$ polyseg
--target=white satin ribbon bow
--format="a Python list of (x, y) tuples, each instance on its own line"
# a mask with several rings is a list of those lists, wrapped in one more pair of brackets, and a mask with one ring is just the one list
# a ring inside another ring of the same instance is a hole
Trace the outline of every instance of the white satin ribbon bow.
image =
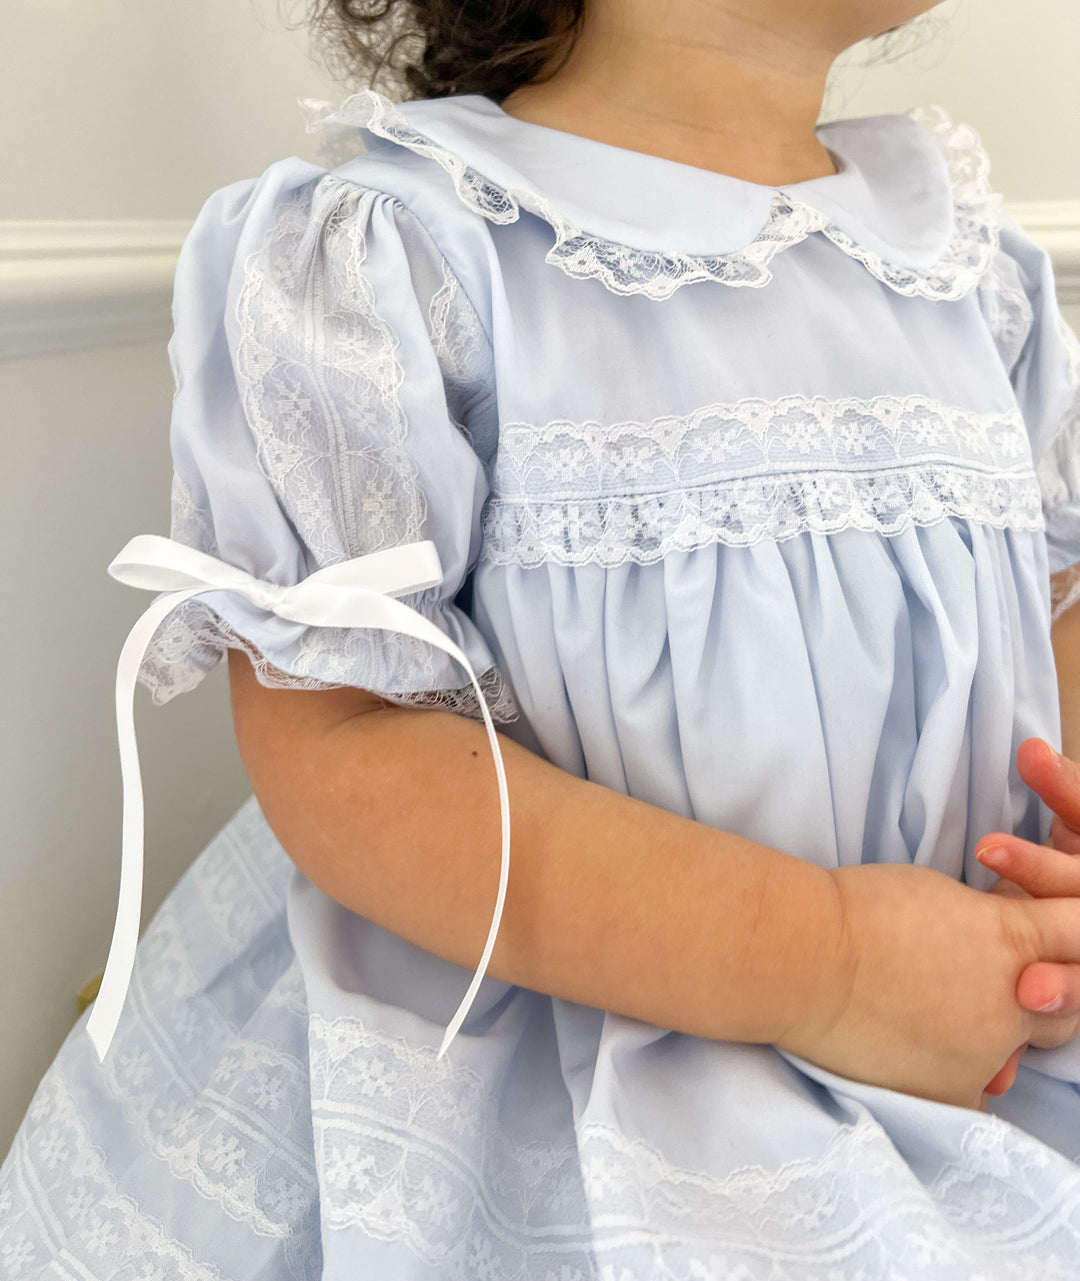
[(465, 653), (421, 613), (392, 598), (440, 584), (444, 576), (435, 543), (425, 539), (323, 567), (293, 586), (283, 587), (265, 581), (198, 550), (159, 535), (145, 534), (133, 537), (107, 568), (110, 575), (124, 584), (170, 594), (155, 601), (134, 624), (121, 651), (116, 677), (116, 709), (123, 796), (122, 855), (118, 908), (106, 968), (86, 1028), (101, 1062), (110, 1048), (130, 984), (140, 927), (143, 871), (144, 805), (134, 722), (134, 694), (138, 672), (152, 636), (166, 615), (186, 600), (207, 591), (230, 590), (285, 619), (313, 626), (379, 628), (423, 639), (456, 659), (467, 670), (481, 707), (495, 763), (499, 789), (502, 823), (501, 873), (495, 909), (484, 950), (468, 990), (446, 1030), (438, 1056), (442, 1058), (469, 1011), (488, 965), (503, 912), (509, 869), (509, 801), (501, 751), (486, 700)]

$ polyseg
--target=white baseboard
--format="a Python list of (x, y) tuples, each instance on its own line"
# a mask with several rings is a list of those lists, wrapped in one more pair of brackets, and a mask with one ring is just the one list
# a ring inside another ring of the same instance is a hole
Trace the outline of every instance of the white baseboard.
[[(166, 343), (172, 331), (171, 298), (177, 254), (190, 225), (182, 220), (138, 221), (86, 221), (0, 221), (0, 359), (151, 342)], [(1061, 305), (1080, 305), (1080, 200), (1011, 203), (1004, 206), (1053, 257)]]

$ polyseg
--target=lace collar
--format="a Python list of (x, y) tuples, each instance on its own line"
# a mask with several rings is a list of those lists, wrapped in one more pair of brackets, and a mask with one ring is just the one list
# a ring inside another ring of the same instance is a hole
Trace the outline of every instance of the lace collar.
[(550, 223), (557, 236), (546, 260), (574, 277), (595, 277), (615, 293), (642, 293), (660, 301), (688, 282), (712, 280), (731, 286), (763, 286), (772, 277), (767, 264), (777, 253), (819, 231), (898, 293), (941, 299), (962, 298), (976, 287), (997, 248), (1000, 195), (989, 188), (989, 160), (976, 132), (966, 124), (954, 124), (942, 106), (918, 106), (906, 112), (825, 122), (814, 130), (839, 172), (779, 187), (771, 187), (517, 119), (482, 94), (396, 102), (369, 88), (338, 104), (303, 99), (309, 131), (330, 130), (330, 158), (356, 154), (358, 140), (368, 150), (390, 143), (429, 158), (446, 170), (461, 201), (496, 224), (517, 221), (522, 208)]

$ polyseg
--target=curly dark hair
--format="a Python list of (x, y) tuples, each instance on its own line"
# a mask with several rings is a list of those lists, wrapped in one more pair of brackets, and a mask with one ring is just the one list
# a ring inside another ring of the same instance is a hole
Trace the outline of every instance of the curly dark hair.
[[(498, 104), (524, 84), (545, 82), (562, 67), (576, 42), (583, 23), (586, 0), (314, 0), (308, 20), (326, 66), (340, 78), (355, 81), (365, 78), (373, 89), (384, 72), (392, 82), (391, 96), (400, 97), (396, 87), (403, 84), (408, 98), (434, 98), (473, 93), (486, 95)], [(880, 33), (874, 41), (907, 29), (911, 21)]]

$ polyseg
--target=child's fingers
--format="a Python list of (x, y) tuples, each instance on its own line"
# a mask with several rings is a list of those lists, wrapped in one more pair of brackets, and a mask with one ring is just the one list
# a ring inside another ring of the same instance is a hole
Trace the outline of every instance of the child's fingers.
[(983, 1093), (997, 1096), (1006, 1093), (1015, 1083), (1019, 1063), (1022, 1056), (1027, 1047), (1026, 1043), (1012, 1053), (1007, 1061), (991, 1081), (984, 1089)]
[(975, 851), (975, 856), (980, 862), (1005, 879), (1019, 886), (1033, 897), (1039, 898), (1080, 896), (1080, 858), (1060, 850), (1036, 844), (1008, 834), (994, 833), (984, 839), (984, 843)]
[(1052, 820), (1050, 838), (1053, 848), (1069, 855), (1080, 855), (1080, 833), (1067, 825), (1060, 815), (1055, 814)]
[(1080, 764), (1060, 755), (1042, 738), (1028, 738), (1018, 746), (1016, 757), (1018, 771), (1023, 780), (1073, 832), (1080, 832)]
[(1030, 899), (1033, 897), (1019, 886), (1003, 877), (999, 877), (997, 881), (993, 884), (988, 892), (993, 895), (1002, 897)]
[(1028, 1043), (1039, 1048), (1054, 1049), (1072, 1041), (1080, 1030), (1080, 965), (1034, 962), (1021, 972), (1016, 989), (1017, 1004), (1033, 1013), (1037, 1020), (1036, 1026), (1028, 1031)]
[(1067, 1018), (1080, 1014), (1080, 965), (1075, 964), (1044, 962), (1033, 962), (1023, 969), (1017, 982), (1016, 998), (1021, 1007), (1031, 1012)]

